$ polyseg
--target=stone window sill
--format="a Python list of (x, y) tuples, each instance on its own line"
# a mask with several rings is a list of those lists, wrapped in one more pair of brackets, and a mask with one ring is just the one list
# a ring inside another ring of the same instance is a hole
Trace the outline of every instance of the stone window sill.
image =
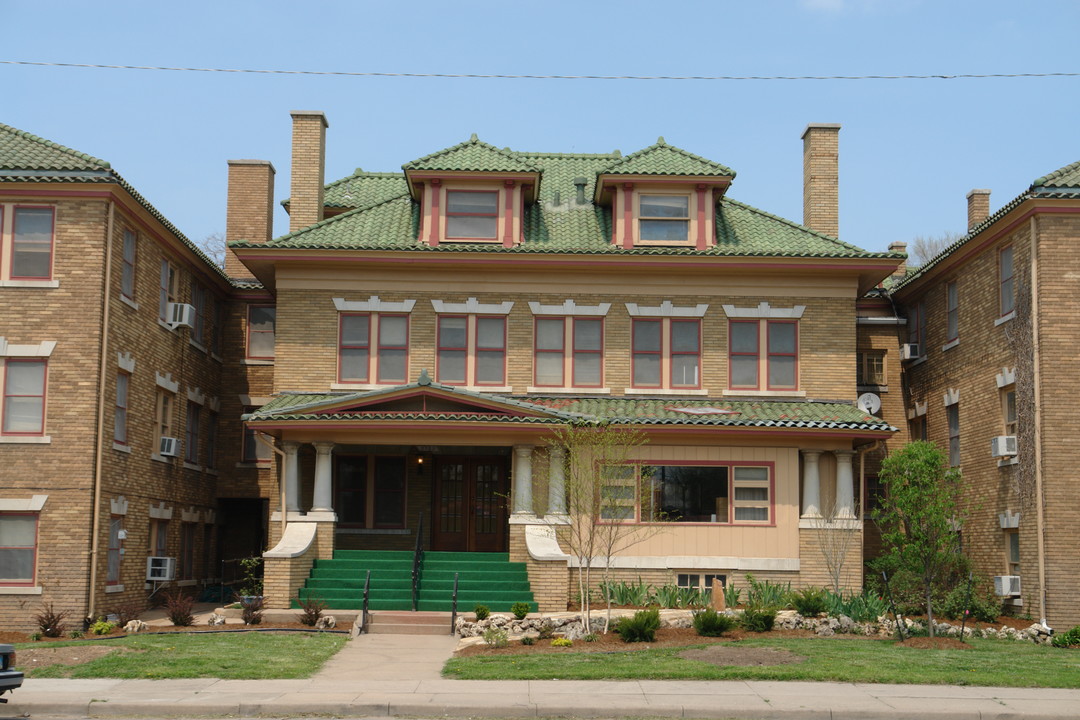
[(51, 444), (51, 436), (0, 436), (0, 444)]
[(959, 338), (955, 339), (950, 341), (943, 345), (941, 349), (943, 353), (944, 352), (949, 350), (958, 346), (960, 342)]
[(123, 584), (115, 584), (113, 585), (107, 585), (105, 588), (105, 594), (119, 593), (123, 592), (125, 588)]
[(119, 296), (119, 300), (123, 303), (136, 310), (140, 309), (138, 303), (133, 300), (122, 294)]
[(132, 451), (130, 445), (122, 444), (114, 441), (112, 446), (114, 450), (121, 452), (130, 454)]
[(707, 396), (709, 392), (708, 389), (678, 389), (656, 388), (625, 388), (625, 395), (651, 396), (655, 395), (670, 396)]
[(42, 586), (13, 586), (9, 587), (0, 587), (0, 595), (41, 595), (43, 591)]
[(241, 360), (241, 365), (260, 366), (273, 366), (276, 362), (272, 359), (257, 359), (245, 358)]
[(525, 391), (530, 394), (536, 394), (540, 395), (547, 394), (569, 394), (578, 395), (601, 394), (611, 394), (610, 388), (604, 387), (540, 387), (528, 386)]
[(51, 289), (59, 287), (59, 280), (4, 280), (0, 282), (0, 287), (13, 288), (42, 288)]
[(1003, 458), (998, 460), (997, 467), (1004, 467), (1016, 465), (1019, 463), (1019, 458), (1016, 456), (1011, 456), (1013, 457)]
[(768, 391), (770, 390), (742, 390), (734, 389), (732, 390), (724, 390), (722, 394), (726, 397), (737, 397), (741, 396), (748, 397), (793, 397), (806, 398), (806, 391), (784, 390)]
[(197, 464), (191, 463), (187, 461), (183, 461), (183, 468), (185, 469), (197, 471), (202, 471), (202, 466)]
[(994, 325), (998, 326), (1015, 318), (1015, 310), (1013, 310), (994, 321)]
[(151, 453), (151, 460), (167, 464), (172, 464), (173, 457), (169, 457), (163, 456), (157, 453)]

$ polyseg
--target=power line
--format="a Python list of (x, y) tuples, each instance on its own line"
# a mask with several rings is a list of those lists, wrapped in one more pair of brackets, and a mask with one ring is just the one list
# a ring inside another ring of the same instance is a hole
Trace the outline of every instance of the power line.
[(436, 73), (322, 71), (237, 68), (209, 68), (46, 62), (11, 60), (0, 60), (0, 64), (30, 66), (94, 69), (158, 71), (290, 75), (405, 78), (567, 80), (602, 80), (606, 81), (625, 80), (652, 81), (812, 81), (835, 80), (947, 80), (970, 79), (1024, 78), (1079, 77), (1080, 72), (1030, 73), (1000, 73), (984, 74), (970, 73), (917, 75), (913, 74), (893, 75), (820, 75), (790, 76), (782, 75), (764, 76), (754, 75), (742, 76), (664, 75), (598, 75), (512, 74)]

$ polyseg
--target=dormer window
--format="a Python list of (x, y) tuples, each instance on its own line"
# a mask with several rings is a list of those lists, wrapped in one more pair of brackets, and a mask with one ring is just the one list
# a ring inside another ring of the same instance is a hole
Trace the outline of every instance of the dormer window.
[(446, 221), (446, 239), (496, 239), (498, 228), (498, 192), (490, 191), (448, 190), (446, 194), (447, 198)]
[(639, 199), (638, 226), (640, 239), (644, 242), (685, 242), (689, 240), (690, 218), (690, 196), (686, 194), (671, 195), (667, 194), (640, 194)]

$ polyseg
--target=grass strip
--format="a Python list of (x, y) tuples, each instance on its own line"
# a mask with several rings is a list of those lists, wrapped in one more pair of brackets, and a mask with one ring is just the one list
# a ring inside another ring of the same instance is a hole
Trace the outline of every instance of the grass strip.
[(815, 638), (750, 639), (731, 644), (735, 646), (784, 649), (806, 659), (800, 664), (766, 666), (719, 666), (678, 657), (685, 647), (606, 653), (557, 653), (530, 655), (489, 655), (450, 659), (443, 670), (444, 676), (461, 679), (504, 679), (527, 680), (552, 679), (580, 680), (647, 679), (825, 681), (871, 683), (973, 685), (984, 686), (1070, 688), (1080, 687), (1080, 653), (1018, 642), (983, 639), (971, 641), (972, 649), (932, 650), (897, 646), (892, 640), (862, 640)]

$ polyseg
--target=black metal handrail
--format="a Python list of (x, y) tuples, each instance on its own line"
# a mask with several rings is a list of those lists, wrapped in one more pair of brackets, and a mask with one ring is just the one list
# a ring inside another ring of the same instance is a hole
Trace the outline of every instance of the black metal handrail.
[(369, 622), (369, 598), (370, 590), (371, 570), (369, 569), (366, 573), (366, 577), (363, 594), (361, 622), (360, 633), (367, 633), (367, 630)]
[(423, 512), (420, 511), (414, 554), (412, 573), (412, 611), (418, 611), (418, 597), (423, 551), (422, 545), (423, 533)]
[(459, 573), (455, 572), (454, 579), (454, 583), (452, 597), (452, 610), (450, 628), (450, 634), (455, 635), (458, 599), (458, 585)]

